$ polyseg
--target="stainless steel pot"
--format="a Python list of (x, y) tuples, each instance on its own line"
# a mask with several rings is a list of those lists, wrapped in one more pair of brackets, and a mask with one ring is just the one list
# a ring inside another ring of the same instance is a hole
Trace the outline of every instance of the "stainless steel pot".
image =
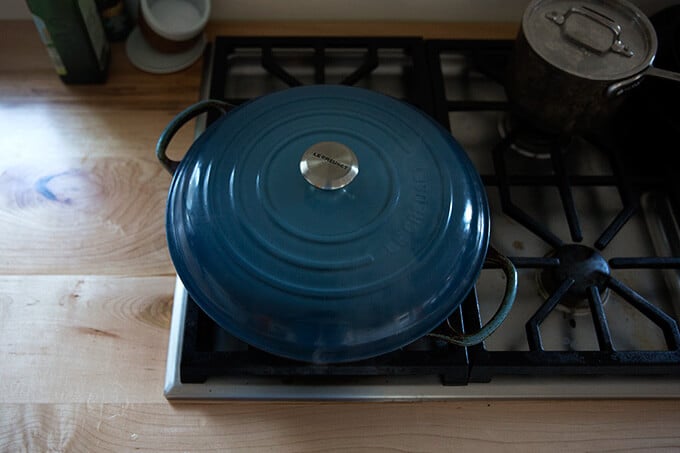
[(625, 93), (634, 88), (648, 75), (680, 81), (680, 74), (652, 67), (657, 48), (657, 38), (651, 22), (637, 7), (624, 0), (534, 0), (526, 8), (515, 44), (508, 77), (507, 94), (517, 113), (536, 126), (549, 132), (566, 133), (582, 132), (593, 128), (609, 117), (622, 101)]

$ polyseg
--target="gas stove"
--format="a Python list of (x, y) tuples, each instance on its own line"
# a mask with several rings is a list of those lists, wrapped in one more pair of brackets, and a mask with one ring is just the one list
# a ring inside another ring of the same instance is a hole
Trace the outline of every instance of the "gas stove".
[[(273, 356), (245, 344), (221, 329), (199, 308), (177, 278), (171, 325), (165, 388), (167, 399), (340, 399), (405, 400), (475, 398), (533, 398), (680, 397), (680, 236), (675, 181), (647, 165), (638, 165), (636, 147), (650, 144), (619, 118), (588, 136), (562, 137), (538, 131), (516, 119), (506, 98), (503, 82), (512, 47), (512, 41), (427, 40), (415, 38), (331, 38), (327, 37), (273, 38), (217, 37), (206, 53), (202, 98), (222, 99), (236, 105), (266, 93), (304, 84), (348, 84), (378, 91), (414, 104), (448, 128), (470, 156), (486, 187), (491, 210), (491, 245), (511, 259), (519, 271), (518, 297), (509, 318), (484, 344), (462, 349), (428, 335), (395, 352), (360, 362), (327, 365), (309, 364)], [(494, 314), (505, 287), (504, 273), (489, 264), (460, 308), (436, 332), (476, 331)], [(197, 120), (197, 136), (216, 118), (209, 116)]]

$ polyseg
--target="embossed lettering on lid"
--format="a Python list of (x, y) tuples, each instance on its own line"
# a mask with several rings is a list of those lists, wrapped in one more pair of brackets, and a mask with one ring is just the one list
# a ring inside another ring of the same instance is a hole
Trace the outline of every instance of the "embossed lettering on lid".
[(318, 188), (326, 190), (334, 190), (342, 188), (348, 185), (357, 175), (359, 170), (358, 165), (358, 160), (354, 152), (342, 143), (330, 141), (316, 143), (306, 150), (301, 158), (300, 165), (300, 172), (309, 183)]

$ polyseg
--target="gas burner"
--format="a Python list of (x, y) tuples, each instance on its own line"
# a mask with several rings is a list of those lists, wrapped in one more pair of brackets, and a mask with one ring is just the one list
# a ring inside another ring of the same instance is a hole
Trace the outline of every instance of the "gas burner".
[(559, 266), (544, 268), (537, 275), (539, 291), (544, 298), (548, 298), (567, 280), (571, 279), (575, 282), (562, 297), (556, 308), (564, 312), (574, 315), (584, 315), (590, 313), (590, 305), (588, 297), (589, 288), (593, 286), (597, 287), (602, 304), (606, 302), (609, 292), (606, 284), (610, 274), (610, 268), (605, 258), (596, 250), (587, 246), (576, 244), (568, 244), (560, 247), (548, 254), (548, 257), (559, 259)]
[(560, 148), (562, 152), (565, 152), (571, 139), (557, 134), (553, 134), (542, 131), (519, 119), (510, 113), (505, 113), (499, 117), (497, 126), (500, 136), (504, 139), (511, 136), (512, 140), (509, 147), (520, 155), (534, 159), (546, 160), (551, 158), (551, 152), (556, 146)]

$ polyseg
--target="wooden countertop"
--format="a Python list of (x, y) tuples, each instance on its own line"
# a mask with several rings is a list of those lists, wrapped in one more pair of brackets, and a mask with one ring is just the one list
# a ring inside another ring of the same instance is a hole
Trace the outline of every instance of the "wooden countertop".
[[(285, 403), (235, 402), (206, 404), (169, 404), (162, 395), (174, 277), (164, 236), (164, 207), (170, 178), (157, 162), (152, 149), (160, 131), (175, 114), (198, 98), (200, 63), (176, 74), (157, 76), (138, 71), (127, 61), (122, 44), (114, 44), (109, 82), (100, 86), (66, 86), (58, 79), (31, 22), (0, 22), (0, 311), (0, 450), (4, 451), (251, 450), (295, 451), (360, 450), (424, 451), (636, 450), (680, 448), (680, 400), (530, 401), (493, 400), (408, 403)], [(435, 37), (513, 37), (517, 27), (512, 24), (487, 25), (423, 24), (256, 24), (211, 24), (210, 34), (422, 34)], [(173, 141), (173, 153), (188, 149), (192, 135), (187, 129)]]

